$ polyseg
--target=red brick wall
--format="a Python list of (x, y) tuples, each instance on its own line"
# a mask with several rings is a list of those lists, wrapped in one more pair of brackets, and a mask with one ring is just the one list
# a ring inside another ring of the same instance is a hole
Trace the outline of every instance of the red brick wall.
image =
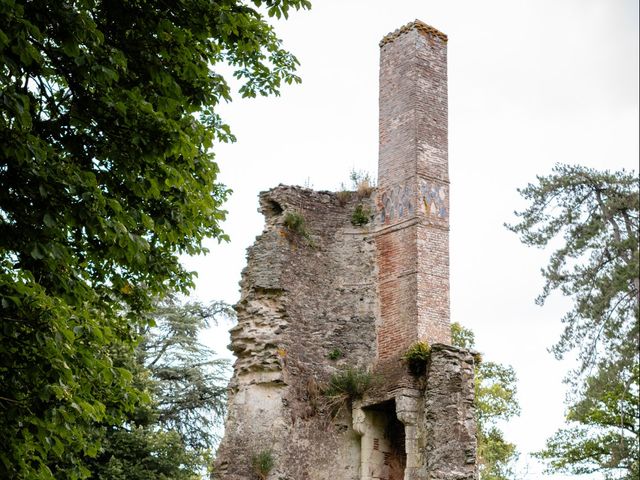
[(378, 222), (380, 229), (376, 240), (381, 321), (377, 333), (378, 363), (382, 366), (397, 363), (408, 347), (420, 339), (433, 343), (450, 343), (449, 308), (449, 203), (447, 141), (447, 75), (446, 36), (417, 21), (384, 38), (381, 44), (380, 75), (380, 134), (378, 196)]

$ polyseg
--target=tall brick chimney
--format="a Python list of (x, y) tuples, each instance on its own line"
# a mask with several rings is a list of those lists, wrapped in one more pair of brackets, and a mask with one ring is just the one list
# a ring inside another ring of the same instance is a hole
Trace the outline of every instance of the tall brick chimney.
[(431, 344), (438, 343), (450, 344), (449, 297), (449, 189), (448, 166), (447, 35), (417, 20), (382, 38), (380, 43), (379, 144), (379, 168), (377, 206), (379, 233), (376, 238), (377, 259), (379, 268), (380, 322), (377, 333), (378, 368), (395, 369), (399, 358), (414, 342), (426, 340)]
[[(255, 477), (254, 458), (267, 453), (275, 462), (268, 479), (423, 480), (477, 480), (474, 393), (474, 358), (471, 352), (450, 345), (449, 298), (446, 36), (417, 20), (387, 36), (381, 41), (379, 182), (375, 195), (346, 197), (337, 193), (281, 185), (260, 194), (260, 207), (265, 216), (265, 229), (249, 250), (241, 284), (241, 298), (236, 307), (238, 323), (231, 331), (231, 348), (237, 357), (229, 389), (225, 434), (216, 456), (216, 479), (241, 480)], [(330, 385), (353, 369), (372, 371), (377, 379), (362, 397), (346, 402), (323, 394), (323, 385)], [(425, 372), (411, 371), (400, 359), (410, 346), (421, 339), (433, 345)], [(375, 221), (355, 228), (350, 219), (357, 208), (377, 212)], [(287, 226), (286, 217), (293, 212), (304, 218), (308, 235), (300, 235)]]

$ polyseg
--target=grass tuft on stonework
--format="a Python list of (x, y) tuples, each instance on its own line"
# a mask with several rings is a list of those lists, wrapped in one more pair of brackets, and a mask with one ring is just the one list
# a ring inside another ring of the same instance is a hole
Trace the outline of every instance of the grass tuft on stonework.
[(331, 376), (327, 385), (323, 390), (323, 394), (326, 399), (327, 405), (334, 416), (343, 408), (347, 408), (351, 406), (352, 402), (361, 398), (375, 383), (375, 378), (372, 373), (362, 369), (354, 368), (349, 367), (338, 371)]
[(252, 456), (251, 462), (254, 472), (260, 480), (265, 480), (272, 469), (275, 465), (275, 460), (273, 454), (271, 450), (262, 450)]
[(283, 222), (286, 231), (290, 233), (286, 235), (291, 241), (293, 238), (290, 234), (294, 234), (304, 239), (309, 247), (315, 248), (316, 246), (310, 235), (306, 225), (306, 221), (301, 213), (297, 211), (290, 211), (285, 214)]
[(356, 171), (355, 169), (350, 172), (350, 179), (355, 190), (357, 194), (358, 198), (362, 199), (370, 196), (373, 191), (375, 187), (375, 182), (371, 176), (368, 172), (360, 171)]
[(298, 234), (305, 237), (308, 236), (305, 219), (300, 212), (294, 211), (290, 211), (285, 214), (283, 222), (284, 226), (290, 231)]
[(341, 190), (337, 191), (336, 194), (336, 198), (337, 198), (340, 205), (341, 206), (343, 206), (347, 204), (351, 199), (352, 192), (348, 191), (344, 185), (345, 184), (341, 185)]

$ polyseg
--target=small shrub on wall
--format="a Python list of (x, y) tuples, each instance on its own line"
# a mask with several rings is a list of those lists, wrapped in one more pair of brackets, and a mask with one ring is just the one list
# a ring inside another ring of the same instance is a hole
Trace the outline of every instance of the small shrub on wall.
[(426, 366), (431, 354), (431, 346), (425, 341), (422, 342), (417, 342), (409, 348), (402, 358), (407, 363), (410, 373), (417, 376), (425, 374)]
[(352, 215), (351, 219), (351, 223), (355, 226), (362, 226), (368, 224), (370, 220), (371, 212), (369, 208), (360, 204), (358, 204), (355, 209)]
[(307, 246), (315, 247), (314, 243), (306, 226), (306, 222), (302, 214), (297, 211), (290, 211), (285, 214), (283, 221), (283, 225), (288, 233), (286, 236), (291, 240), (291, 236), (288, 234), (296, 235), (306, 240)]

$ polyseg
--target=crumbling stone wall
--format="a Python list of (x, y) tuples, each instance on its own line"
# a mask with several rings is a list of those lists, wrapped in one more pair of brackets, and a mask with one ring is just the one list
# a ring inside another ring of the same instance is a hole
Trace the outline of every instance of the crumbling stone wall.
[[(268, 480), (471, 480), (477, 477), (472, 353), (450, 346), (449, 301), (449, 190), (447, 146), (446, 36), (417, 20), (386, 36), (381, 42), (379, 187), (365, 195), (325, 192), (281, 185), (260, 195), (260, 208), (265, 217), (265, 229), (248, 252), (247, 265), (242, 276), (237, 326), (231, 330), (231, 348), (237, 357), (231, 382), (225, 435), (217, 455), (215, 477), (227, 480), (259, 479), (251, 464), (253, 455), (267, 451), (274, 461)], [(323, 400), (322, 390), (333, 373), (344, 367), (359, 368), (373, 373), (378, 381), (361, 397), (335, 413)], [(419, 341), (427, 342), (433, 347), (423, 375), (409, 372), (403, 357), (409, 347)], [(350, 219), (357, 206), (370, 213), (368, 224), (355, 227)]]
[[(260, 195), (260, 206), (266, 220), (265, 230), (248, 252), (248, 262), (242, 276), (240, 301), (237, 305), (238, 323), (231, 331), (231, 348), (237, 357), (229, 390), (229, 412), (224, 439), (218, 453), (218, 477), (231, 480), (255, 478), (250, 465), (252, 456), (263, 450), (270, 450), (276, 460), (271, 479), (359, 479), (359, 443), (351, 426), (350, 412), (343, 412), (335, 419), (323, 406), (320, 388), (335, 370), (345, 365), (366, 368), (374, 362), (375, 354), (376, 288), (375, 245), (372, 236), (372, 225), (353, 226), (350, 219), (357, 205), (363, 205), (364, 210), (374, 211), (374, 195), (361, 198), (354, 192), (349, 200), (330, 192), (317, 192), (303, 188), (281, 186)], [(290, 212), (304, 219), (306, 233), (293, 231), (285, 226), (285, 219)]]
[(424, 391), (424, 411), (420, 418), (421, 436), (424, 440), (424, 448), (420, 450), (419, 462), (412, 478), (419, 479), (446, 480), (471, 479), (477, 477), (476, 464), (476, 431), (474, 403), (474, 358), (470, 351), (442, 344), (437, 344), (432, 347), (431, 359), (426, 375), (427, 387)]

